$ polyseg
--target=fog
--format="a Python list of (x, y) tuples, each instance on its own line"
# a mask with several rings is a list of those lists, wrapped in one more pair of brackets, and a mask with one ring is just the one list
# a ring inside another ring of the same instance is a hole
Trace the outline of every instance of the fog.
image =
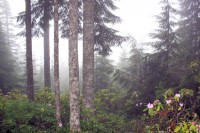
[[(122, 18), (122, 22), (114, 25), (110, 25), (115, 29), (119, 31), (119, 33), (118, 34), (126, 36), (131, 36), (135, 38), (139, 47), (141, 47), (147, 51), (151, 52), (153, 50), (149, 47), (141, 45), (143, 44), (141, 43), (147, 42), (151, 40), (148, 34), (154, 30), (157, 26), (153, 17), (154, 15), (158, 14), (160, 10), (159, 1), (160, 0), (147, 1), (149, 0), (119, 0), (121, 1), (116, 1), (116, 5), (119, 9), (113, 13)], [(64, 80), (68, 74), (68, 41), (69, 40), (60, 38), (59, 43), (60, 49), (59, 47), (60, 63), (60, 72), (61, 86), (61, 90), (63, 90), (67, 88), (69, 88), (65, 85), (69, 83), (65, 81)], [(33, 41), (33, 52), (34, 66), (36, 70), (41, 74), (39, 75), (43, 77), (43, 76), (41, 68), (43, 68), (43, 38), (38, 38), (34, 37), (32, 41)], [(120, 57), (120, 54), (124, 51), (126, 51), (127, 55), (129, 53), (130, 45), (126, 42), (121, 45), (122, 46), (116, 47), (112, 47), (112, 51), (110, 54), (109, 58), (114, 61), (114, 65), (116, 65)], [(15, 17), (19, 14), (18, 13), (25, 10), (25, 6), (24, 0), (17, 0), (15, 3), (13, 0), (9, 0), (10, 5), (11, 9), (12, 15), (14, 18), (13, 22), (17, 25)], [(51, 58), (50, 56), (51, 65), (53, 65), (53, 24), (51, 21), (50, 34), (50, 42)], [(81, 68), (82, 64), (82, 43), (83, 42), (79, 41), (79, 65)], [(25, 49), (25, 38), (21, 37), (18, 37), (17, 43), (20, 44), (20, 49)], [(21, 30), (16, 27), (15, 30), (16, 33)], [(41, 85), (43, 85), (42, 84), (41, 80), (39, 84)]]

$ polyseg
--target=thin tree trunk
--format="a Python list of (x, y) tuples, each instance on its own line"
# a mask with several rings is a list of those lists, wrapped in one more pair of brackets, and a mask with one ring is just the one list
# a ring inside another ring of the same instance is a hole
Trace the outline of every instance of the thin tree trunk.
[(78, 55), (78, 15), (78, 0), (69, 0), (69, 21), (70, 19), (69, 26), (70, 31), (69, 38), (69, 69), (70, 87), (70, 130), (73, 132), (80, 132), (80, 100), (79, 79), (79, 74)]
[(27, 94), (30, 101), (33, 101), (34, 99), (34, 88), (33, 75), (33, 71), (32, 54), (32, 39), (31, 22), (31, 0), (27, 0), (25, 1), (26, 9), (26, 18), (25, 22), (26, 26), (26, 67), (27, 71), (26, 69), (27, 75)]
[(58, 128), (61, 128), (62, 127), (60, 106), (60, 96), (59, 79), (59, 44), (58, 27), (58, 0), (54, 0), (54, 85), (55, 95), (55, 99), (56, 115), (55, 113), (56, 117), (56, 124)]
[(9, 27), (9, 22), (8, 15), (8, 11), (6, 11), (6, 28), (7, 36), (7, 40), (8, 44), (10, 44), (10, 40)]
[(83, 17), (84, 15), (83, 22), (83, 105), (87, 108), (93, 109), (94, 107), (93, 97), (94, 85), (94, 0), (84, 0), (83, 3)]
[(50, 55), (49, 40), (49, 17), (51, 17), (47, 14), (49, 14), (48, 11), (49, 13), (48, 9), (49, 5), (49, 0), (45, 0), (45, 5), (46, 7), (44, 9), (44, 87), (51, 88), (51, 84), (50, 71)]

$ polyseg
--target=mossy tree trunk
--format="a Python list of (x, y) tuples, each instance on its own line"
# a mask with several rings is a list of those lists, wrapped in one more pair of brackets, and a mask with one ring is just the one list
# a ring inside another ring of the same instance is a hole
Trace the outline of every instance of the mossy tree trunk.
[(61, 128), (62, 127), (61, 116), (60, 98), (60, 94), (59, 77), (59, 38), (58, 33), (59, 35), (58, 24), (58, 19), (59, 21), (58, 12), (58, 0), (54, 0), (54, 85), (55, 95), (55, 99), (56, 115), (55, 113), (56, 118), (56, 122), (57, 128)]
[(83, 103), (84, 107), (92, 109), (94, 108), (93, 96), (94, 86), (94, 0), (84, 0), (83, 3), (83, 42)]
[(79, 79), (79, 74), (78, 55), (78, 15), (78, 0), (69, 0), (69, 33), (69, 68), (70, 92), (70, 130), (73, 132), (80, 132), (80, 98)]

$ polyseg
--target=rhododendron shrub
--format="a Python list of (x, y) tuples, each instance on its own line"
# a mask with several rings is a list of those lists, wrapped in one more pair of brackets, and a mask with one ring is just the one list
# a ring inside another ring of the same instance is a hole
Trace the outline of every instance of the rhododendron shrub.
[(152, 103), (147, 103), (147, 108), (143, 110), (149, 115), (149, 119), (148, 117), (147, 122), (146, 130), (150, 132), (156, 132), (160, 131), (169, 132), (173, 132), (194, 133), (199, 133), (200, 131), (199, 116), (197, 115), (192, 107), (193, 101), (189, 98), (193, 98), (193, 90), (185, 89), (183, 89), (179, 91), (179, 93), (174, 94), (171, 90), (167, 91), (164, 95), (164, 101), (156, 100)]

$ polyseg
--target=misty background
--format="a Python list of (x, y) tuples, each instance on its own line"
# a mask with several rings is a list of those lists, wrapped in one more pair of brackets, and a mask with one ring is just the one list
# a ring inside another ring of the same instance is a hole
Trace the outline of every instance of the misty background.
[[(142, 43), (147, 42), (152, 40), (148, 34), (156, 28), (157, 24), (155, 19), (153, 19), (154, 15), (158, 14), (160, 10), (159, 0), (148, 1), (146, 0), (120, 0), (116, 1), (116, 5), (119, 9), (114, 12), (117, 16), (121, 17), (122, 21), (120, 24), (111, 25), (114, 29), (118, 30), (120, 35), (134, 37), (139, 45), (138, 46), (142, 48), (147, 52), (151, 52), (154, 50), (147, 45), (143, 46)], [(44, 80), (43, 69), (43, 37), (33, 37), (32, 42), (33, 49), (34, 71), (35, 75), (34, 75), (37, 88), (42, 88)], [(69, 77), (68, 70), (68, 40), (66, 39), (60, 38), (59, 42), (60, 70), (60, 83), (61, 91), (68, 89), (69, 80), (68, 75)], [(12, 21), (15, 26), (14, 30), (16, 35), (20, 30), (17, 26), (16, 17), (19, 13), (25, 10), (25, 5), (24, 0), (18, 0), (14, 3), (13, 0), (8, 0), (10, 5), (11, 13), (12, 18), (13, 16), (13, 21)], [(130, 51), (130, 45), (128, 42), (124, 42), (121, 46), (117, 47), (111, 47), (112, 51), (108, 58), (113, 61), (113, 65), (116, 66), (119, 60), (121, 54), (123, 53), (128, 55)], [(23, 55), (25, 59), (25, 37), (18, 37), (15, 44), (18, 44), (19, 49), (18, 50), (19, 58), (23, 57)], [(53, 68), (52, 70), (53, 64), (53, 24), (51, 20), (50, 25), (50, 52), (51, 72), (51, 76), (53, 73)], [(82, 63), (82, 43), (83, 42), (79, 41), (79, 66), (81, 71)], [(80, 76), (82, 74), (80, 70)], [(53, 79), (52, 82), (53, 84)]]

